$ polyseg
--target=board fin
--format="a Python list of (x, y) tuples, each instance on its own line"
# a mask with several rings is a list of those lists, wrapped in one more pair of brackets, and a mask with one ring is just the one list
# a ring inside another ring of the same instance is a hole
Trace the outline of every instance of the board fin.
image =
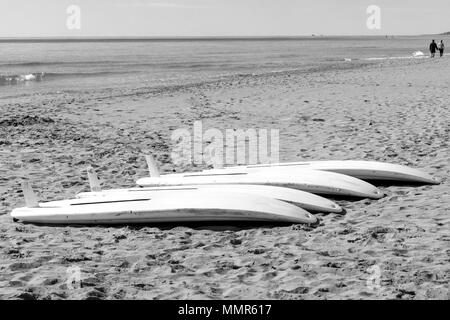
[(28, 181), (24, 180), (23, 182), (22, 180), (22, 189), (26, 204), (27, 207), (30, 208), (35, 208), (39, 207), (38, 199), (32, 188), (30, 183)]
[(100, 182), (96, 173), (92, 167), (89, 167), (85, 170), (87, 170), (88, 178), (90, 186), (91, 192), (101, 192), (101, 189)]
[(159, 169), (155, 160), (152, 155), (146, 154), (145, 157), (147, 164), (150, 176), (151, 177), (160, 177)]

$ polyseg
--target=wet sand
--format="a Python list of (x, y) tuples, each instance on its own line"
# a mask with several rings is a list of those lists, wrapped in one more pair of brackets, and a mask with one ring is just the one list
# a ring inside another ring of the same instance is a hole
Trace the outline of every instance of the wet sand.
[[(334, 68), (256, 76), (239, 76), (221, 81), (167, 88), (53, 93), (9, 98), (0, 102), (0, 236), (0, 299), (336, 299), (449, 299), (450, 261), (449, 241), (450, 187), (448, 180), (450, 169), (450, 90), (450, 58), (395, 61), (338, 63)], [(84, 168), (91, 164), (99, 174), (105, 188), (133, 186), (135, 180), (148, 174), (142, 152), (152, 149), (164, 172), (198, 170), (202, 167), (172, 165), (170, 131), (202, 119), (204, 128), (280, 128), (280, 156), (282, 161), (340, 159), (376, 160), (408, 165), (419, 168), (443, 181), (439, 186), (380, 186), (387, 196), (380, 200), (338, 201), (348, 210), (346, 215), (318, 215), (322, 222), (316, 227), (298, 225), (278, 226), (221, 226), (57, 227), (26, 225), (13, 222), (9, 214), (12, 208), (23, 205), (19, 179), (29, 178), (42, 199), (50, 200), (66, 198), (89, 189)], [(81, 272), (81, 283), (68, 284), (67, 279), (75, 268)]]

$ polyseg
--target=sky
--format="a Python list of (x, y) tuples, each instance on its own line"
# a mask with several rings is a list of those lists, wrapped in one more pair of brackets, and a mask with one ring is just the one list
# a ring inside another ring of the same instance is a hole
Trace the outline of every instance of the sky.
[[(450, 20), (448, 16), (450, 9), (450, 0), (217, 0), (0, 0), (0, 37), (125, 37), (228, 36), (300, 36), (307, 35), (408, 35), (440, 33), (450, 31)], [(366, 11), (371, 4), (380, 7), (380, 29), (368, 29), (367, 22), (369, 15)], [(68, 18), (74, 17), (66, 12), (70, 5), (76, 5), (80, 10), (79, 28), (74, 28), (73, 19), (70, 30), (67, 25)]]

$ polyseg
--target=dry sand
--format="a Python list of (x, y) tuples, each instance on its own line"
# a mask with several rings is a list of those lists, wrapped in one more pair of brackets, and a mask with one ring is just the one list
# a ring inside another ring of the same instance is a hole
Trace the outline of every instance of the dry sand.
[[(450, 171), (450, 71), (450, 58), (431, 60), (380, 61), (373, 64), (343, 63), (330, 70), (320, 69), (303, 72), (288, 72), (262, 76), (242, 76), (223, 81), (170, 88), (58, 93), (16, 97), (1, 101), (0, 132), (0, 232), (0, 299), (20, 298), (27, 299), (136, 299), (226, 298), (249, 299), (449, 299), (450, 261), (449, 231), (450, 189), (448, 178)], [(23, 205), (19, 184), (21, 177), (29, 177), (42, 199), (62, 199), (88, 188), (83, 169), (91, 163), (104, 181), (104, 188), (131, 186), (137, 178), (147, 175), (142, 151), (153, 149), (164, 171), (200, 169), (191, 167), (175, 167), (171, 164), (169, 139), (171, 130), (197, 121), (203, 119), (205, 128), (244, 128), (255, 127), (280, 129), (281, 160), (342, 159), (358, 159), (388, 161), (420, 168), (443, 181), (439, 186), (382, 186), (388, 196), (380, 200), (339, 201), (348, 210), (346, 215), (320, 215), (321, 223), (316, 227), (301, 226), (215, 227), (55, 227), (15, 224), (8, 214), (12, 208)], [(73, 267), (81, 270), (81, 286), (68, 287), (66, 280)]]

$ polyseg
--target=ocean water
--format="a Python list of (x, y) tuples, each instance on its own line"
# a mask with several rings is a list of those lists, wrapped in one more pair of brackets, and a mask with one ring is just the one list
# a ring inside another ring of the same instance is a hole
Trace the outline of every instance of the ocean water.
[(395, 58), (411, 58), (414, 51), (423, 51), (426, 55), (430, 36), (415, 37), (315, 37), (291, 39), (245, 39), (167, 40), (79, 41), (40, 41), (26, 42), (0, 41), (0, 99), (25, 94), (68, 91), (86, 91), (111, 88), (120, 89), (179, 85), (220, 79), (237, 75), (258, 74), (290, 70), (305, 70), (319, 66), (325, 68), (350, 61)]

